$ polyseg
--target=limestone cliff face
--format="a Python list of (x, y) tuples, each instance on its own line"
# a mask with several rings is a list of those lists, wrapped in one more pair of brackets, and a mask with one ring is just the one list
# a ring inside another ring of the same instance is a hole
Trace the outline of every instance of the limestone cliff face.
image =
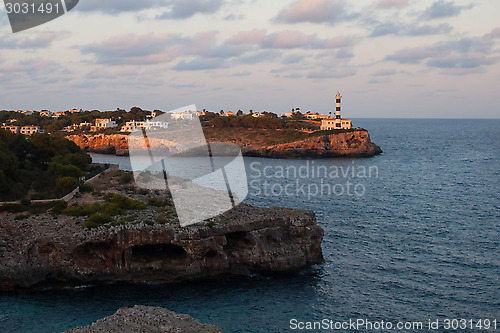
[(313, 212), (281, 208), (259, 208), (243, 204), (213, 220), (209, 225), (205, 223), (184, 227), (177, 224), (128, 224), (109, 228), (85, 229), (78, 218), (62, 216), (56, 219), (49, 215), (33, 216), (21, 221), (16, 221), (13, 214), (2, 213), (0, 217), (0, 288), (4, 290), (42, 285), (74, 285), (122, 281), (163, 281), (186, 280), (222, 276), (243, 275), (259, 272), (275, 272), (295, 270), (305, 266), (323, 261), (321, 245), (323, 230), (317, 223)]
[[(370, 138), (369, 132), (361, 128), (353, 131), (309, 138), (309, 139), (271, 146), (259, 146), (251, 145), (242, 147), (242, 152), (246, 156), (277, 158), (319, 158), (342, 157), (369, 157), (382, 153), (380, 147), (373, 143)], [(81, 148), (87, 151), (102, 153), (122, 155), (127, 155), (129, 142), (127, 135), (120, 134), (108, 135), (101, 134), (99, 135), (73, 135), (66, 137), (73, 141)], [(151, 138), (149, 140), (152, 149), (169, 149), (175, 154), (175, 143)], [(224, 142), (224, 137), (219, 140)]]
[(103, 134), (93, 135), (81, 134), (83, 135), (72, 135), (65, 137), (68, 139), (76, 143), (80, 148), (91, 152), (107, 154), (111, 154), (124, 155), (128, 154), (128, 135), (118, 134), (107, 135)]
[(345, 132), (322, 136), (314, 137), (305, 140), (265, 147), (245, 147), (243, 151), (246, 156), (266, 157), (277, 158), (319, 158), (342, 157), (370, 157), (382, 153), (380, 147), (373, 143), (370, 138), (368, 131), (360, 129), (349, 132)]

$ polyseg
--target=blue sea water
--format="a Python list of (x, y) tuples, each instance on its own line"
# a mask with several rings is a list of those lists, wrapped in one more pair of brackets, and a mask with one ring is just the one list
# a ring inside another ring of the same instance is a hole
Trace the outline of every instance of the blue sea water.
[[(496, 319), (500, 328), (500, 120), (389, 120), (359, 119), (354, 124), (368, 129), (374, 142), (381, 146), (385, 153), (375, 157), (364, 159), (284, 160), (245, 158), (251, 188), (247, 203), (263, 206), (283, 206), (313, 210), (325, 231), (323, 250), (326, 262), (293, 274), (248, 277), (189, 283), (99, 286), (74, 289), (27, 291), (0, 294), (0, 332), (60, 332), (75, 326), (88, 325), (98, 319), (113, 313), (120, 307), (138, 304), (160, 306), (182, 313), (188, 313), (202, 322), (218, 325), (226, 332), (291, 332), (290, 319), (304, 321), (364, 319), (372, 321), (424, 321), (424, 332), (429, 319)], [(121, 163), (126, 169), (127, 159), (94, 154), (95, 160)], [(296, 175), (278, 173), (286, 166), (305, 171)], [(347, 175), (324, 177), (325, 167), (329, 172), (349, 170)], [(313, 190), (317, 188), (325, 188), (324, 193), (302, 192), (300, 186)], [(265, 186), (277, 195), (264, 195)], [(362, 170), (372, 170), (371, 174), (363, 174)], [(351, 184), (349, 195), (347, 181)]]

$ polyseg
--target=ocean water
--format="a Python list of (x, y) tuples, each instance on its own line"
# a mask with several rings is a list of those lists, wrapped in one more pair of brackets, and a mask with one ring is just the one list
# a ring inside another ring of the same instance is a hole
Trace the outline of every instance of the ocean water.
[[(425, 332), (429, 321), (440, 320), (440, 332), (446, 319), (497, 319), (497, 332), (500, 325), (500, 120), (387, 120), (359, 119), (354, 124), (368, 129), (374, 142), (385, 151), (382, 155), (365, 159), (289, 160), (245, 158), (250, 191), (245, 202), (262, 206), (283, 206), (313, 210), (325, 231), (323, 250), (326, 262), (292, 274), (241, 277), (192, 283), (92, 286), (74, 289), (25, 291), (0, 294), (0, 332), (60, 332), (75, 326), (87, 325), (98, 319), (113, 313), (122, 306), (145, 305), (162, 306), (177, 312), (189, 314), (202, 322), (218, 325), (226, 332), (291, 332), (290, 319), (305, 322), (327, 319), (337, 322), (362, 319), (372, 322), (423, 322)], [(94, 160), (119, 163), (126, 170), (128, 159), (110, 156), (94, 155)]]

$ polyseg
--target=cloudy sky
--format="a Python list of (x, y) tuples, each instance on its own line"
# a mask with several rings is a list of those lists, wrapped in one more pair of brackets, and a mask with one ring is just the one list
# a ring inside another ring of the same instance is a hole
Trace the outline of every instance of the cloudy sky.
[(62, 17), (36, 28), (13, 34), (2, 2), (0, 9), (0, 109), (42, 109), (61, 110), (71, 108), (110, 110), (138, 106), (148, 109), (168, 110), (191, 104), (211, 110), (265, 110), (280, 113), (295, 107), (326, 113), (334, 109), (334, 96), (339, 89), (343, 96), (344, 116), (354, 118), (392, 117), (415, 118), (499, 118), (500, 56), (500, 1), (496, 0), (214, 0), (81, 0), (77, 7)]

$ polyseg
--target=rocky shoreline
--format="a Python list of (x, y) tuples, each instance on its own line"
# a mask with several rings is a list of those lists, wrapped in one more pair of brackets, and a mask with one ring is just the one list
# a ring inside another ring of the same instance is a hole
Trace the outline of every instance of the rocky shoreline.
[(121, 308), (115, 314), (99, 320), (89, 326), (73, 328), (64, 333), (87, 333), (110, 332), (140, 332), (163, 333), (175, 333), (179, 332), (186, 333), (197, 333), (201, 332), (208, 333), (222, 333), (221, 329), (213, 325), (203, 324), (188, 315), (178, 314), (162, 308), (157, 307), (137, 306), (130, 308)]
[(72, 286), (116, 282), (169, 281), (190, 280), (263, 273), (291, 271), (323, 261), (321, 245), (323, 230), (318, 226), (313, 212), (282, 208), (262, 208), (241, 204), (234, 209), (208, 222), (182, 227), (177, 223), (156, 224), (134, 223), (90, 229), (84, 227), (85, 222), (83, 218), (67, 216), (52, 217), (48, 213), (16, 221), (15, 214), (4, 212), (0, 214), (0, 290), (6, 290), (44, 286)]
[[(242, 144), (238, 142), (231, 142), (240, 145), (244, 156), (275, 158), (322, 158), (345, 157), (370, 157), (382, 153), (381, 148), (372, 142), (368, 131), (363, 129), (356, 129), (351, 131), (344, 131), (333, 134), (314, 137), (303, 140), (268, 146), (249, 144)], [(76, 143), (80, 148), (90, 152), (105, 154), (111, 154), (119, 156), (127, 156), (129, 146), (128, 135), (124, 134), (112, 134), (108, 135), (102, 134), (92, 135), (82, 134), (80, 135), (69, 135), (66, 138)], [(165, 150), (165, 143), (160, 140), (151, 139), (150, 142), (152, 149), (160, 148)]]

